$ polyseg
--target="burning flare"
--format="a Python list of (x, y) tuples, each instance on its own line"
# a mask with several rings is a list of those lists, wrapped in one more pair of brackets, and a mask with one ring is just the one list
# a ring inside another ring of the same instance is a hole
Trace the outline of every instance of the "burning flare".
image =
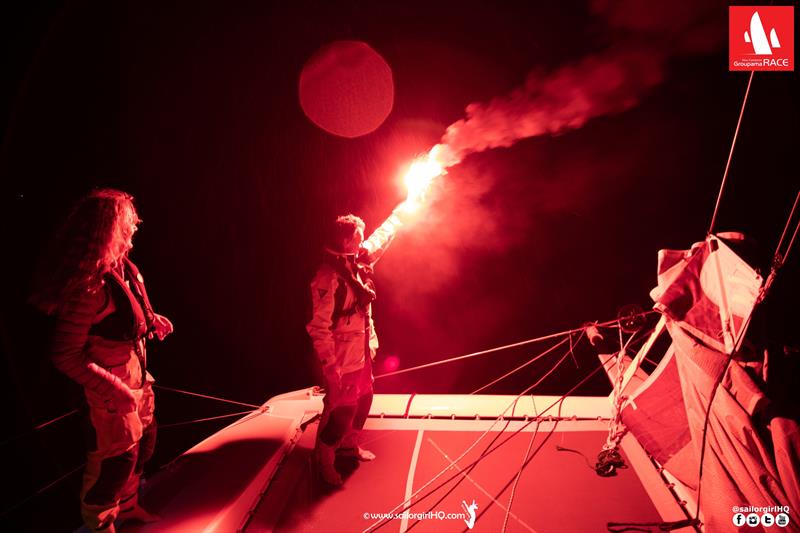
[(410, 166), (404, 177), (404, 182), (408, 191), (407, 198), (405, 202), (406, 206), (414, 211), (423, 201), (435, 178), (446, 173), (445, 166), (440, 156), (441, 152), (441, 145), (436, 145), (429, 153), (416, 159)]
[(404, 178), (404, 181), (408, 191), (408, 201), (415, 202), (421, 201), (424, 197), (430, 186), (434, 178), (443, 173), (444, 169), (436, 162), (425, 156), (414, 161), (411, 165)]

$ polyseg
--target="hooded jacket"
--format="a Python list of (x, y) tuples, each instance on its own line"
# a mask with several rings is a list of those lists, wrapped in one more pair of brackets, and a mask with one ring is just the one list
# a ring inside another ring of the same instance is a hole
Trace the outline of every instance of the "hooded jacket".
[(365, 366), (367, 352), (373, 360), (379, 345), (372, 318), (371, 302), (375, 295), (371, 276), (374, 266), (391, 243), (402, 224), (398, 216), (393, 213), (363, 242), (358, 254), (344, 254), (329, 250), (325, 250), (325, 257), (311, 283), (313, 316), (306, 328), (312, 340), (313, 346), (325, 373), (334, 372), (340, 375), (361, 370)]

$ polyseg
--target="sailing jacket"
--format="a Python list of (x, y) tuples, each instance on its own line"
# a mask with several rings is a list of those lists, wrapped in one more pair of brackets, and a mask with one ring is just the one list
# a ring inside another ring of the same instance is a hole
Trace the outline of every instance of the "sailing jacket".
[(306, 328), (312, 340), (315, 351), (325, 373), (335, 372), (339, 375), (362, 370), (365, 364), (367, 352), (373, 360), (379, 345), (372, 318), (371, 303), (375, 295), (371, 278), (372, 269), (391, 243), (401, 225), (401, 221), (396, 214), (391, 214), (362, 244), (358, 254), (342, 254), (327, 249), (322, 263), (311, 283), (313, 315)]
[(146, 380), (152, 381), (146, 371), (145, 335), (152, 326), (154, 318), (141, 275), (135, 265), (129, 259), (124, 259), (125, 280), (118, 272), (107, 272), (100, 288), (75, 294), (58, 311), (51, 352), (52, 361), (59, 370), (85, 388), (90, 405), (112, 399), (119, 394), (123, 384), (134, 390), (143, 388)]

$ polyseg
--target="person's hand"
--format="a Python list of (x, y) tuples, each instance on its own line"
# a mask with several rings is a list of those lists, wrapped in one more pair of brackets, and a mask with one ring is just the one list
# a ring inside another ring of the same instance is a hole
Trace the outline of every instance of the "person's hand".
[(129, 387), (123, 383), (119, 383), (111, 400), (107, 401), (106, 406), (108, 410), (121, 414), (129, 413), (135, 411), (137, 408), (137, 401), (135, 395)]
[(418, 212), (421, 206), (421, 203), (409, 198), (405, 200), (396, 206), (392, 213), (394, 215), (398, 218), (401, 224), (407, 224), (412, 217)]
[(325, 383), (326, 394), (331, 400), (341, 393), (341, 377), (338, 371), (334, 368), (325, 368), (323, 372)]
[(174, 327), (170, 320), (163, 315), (155, 314), (154, 317), (154, 332), (150, 334), (149, 338), (152, 338), (154, 334), (159, 340), (163, 340), (166, 336), (170, 334), (174, 331)]

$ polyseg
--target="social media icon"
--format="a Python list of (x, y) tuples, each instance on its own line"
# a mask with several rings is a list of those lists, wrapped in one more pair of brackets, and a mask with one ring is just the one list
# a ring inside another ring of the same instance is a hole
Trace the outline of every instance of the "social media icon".
[(754, 527), (760, 524), (760, 518), (758, 514), (754, 513), (751, 513), (747, 515), (747, 525)]
[(784, 513), (779, 513), (775, 518), (775, 524), (779, 526), (780, 527), (785, 527), (789, 525), (789, 518), (788, 514)]
[(744, 524), (745, 520), (745, 515), (742, 513), (735, 513), (732, 520), (735, 526), (741, 526)]
[(775, 520), (774, 516), (770, 513), (763, 513), (761, 517), (761, 525), (767, 527), (772, 526), (775, 522)]

